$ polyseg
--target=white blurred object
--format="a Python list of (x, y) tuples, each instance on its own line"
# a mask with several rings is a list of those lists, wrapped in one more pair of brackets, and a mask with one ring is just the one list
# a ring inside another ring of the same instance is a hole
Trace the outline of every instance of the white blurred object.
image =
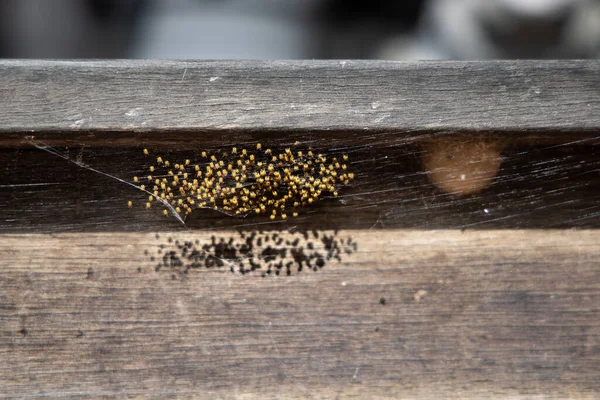
[(225, 2), (178, 0), (163, 1), (155, 0), (141, 18), (129, 55), (135, 58), (183, 59), (291, 59), (303, 57), (307, 41), (304, 17), (308, 8), (314, 0), (309, 1), (289, 0), (233, 0)]
[(407, 42), (406, 38), (395, 39), (383, 44), (378, 56), (387, 59), (476, 59), (531, 58), (541, 59), (554, 58), (595, 58), (600, 56), (600, 2), (592, 0), (431, 0), (426, 9), (417, 33), (413, 39)]
[(495, 9), (500, 12), (504, 10), (509, 10), (515, 13), (523, 15), (542, 17), (543, 18), (562, 12), (566, 9), (582, 1), (577, 0), (573, 1), (574, 0), (494, 0), (496, 1), (480, 2), (491, 10)]

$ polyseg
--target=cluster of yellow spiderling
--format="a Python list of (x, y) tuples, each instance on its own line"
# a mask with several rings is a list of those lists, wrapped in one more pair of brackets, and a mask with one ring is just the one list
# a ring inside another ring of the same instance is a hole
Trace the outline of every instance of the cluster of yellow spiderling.
[[(199, 163), (187, 159), (180, 163), (173, 163), (158, 156), (155, 165), (149, 166), (147, 176), (133, 178), (133, 182), (149, 194), (146, 207), (150, 209), (155, 201), (163, 207), (168, 203), (179, 215), (190, 214), (195, 208), (210, 208), (223, 212), (228, 215), (244, 217), (253, 213), (267, 215), (273, 220), (277, 218), (285, 219), (289, 216), (297, 216), (299, 208), (315, 203), (325, 196), (338, 197), (339, 186), (348, 184), (354, 177), (347, 164), (348, 156), (343, 154), (340, 159), (322, 154), (315, 154), (311, 148), (300, 150), (297, 141), (292, 148), (288, 148), (278, 154), (269, 149), (264, 149), (259, 142), (254, 149), (249, 149), (233, 147), (230, 152), (222, 152), (217, 155), (201, 152)], [(148, 150), (144, 149), (144, 155), (149, 156)], [(168, 215), (168, 210), (164, 209), (163, 214)], [(133, 206), (130, 200), (127, 205)]]

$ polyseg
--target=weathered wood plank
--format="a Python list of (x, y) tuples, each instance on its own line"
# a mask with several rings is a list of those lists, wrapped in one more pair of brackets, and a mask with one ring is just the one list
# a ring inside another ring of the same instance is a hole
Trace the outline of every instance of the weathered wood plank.
[(331, 261), (321, 270), (261, 278), (259, 274), (232, 274), (225, 268), (192, 270), (189, 274), (175, 274), (166, 266), (157, 273), (145, 250), (153, 254), (159, 245), (173, 246), (169, 239), (210, 242), (210, 235), (230, 237), (231, 232), (162, 232), (158, 240), (154, 233), (4, 234), (0, 238), (0, 398), (57, 397), (97, 398), (101, 397), (162, 398), (179, 395), (218, 398), (334, 398), (355, 396), (365, 398), (498, 398), (593, 399), (600, 395), (600, 267), (600, 234), (596, 231), (358, 231), (338, 231), (340, 241), (349, 236), (358, 244), (357, 251), (343, 255), (341, 263)]
[[(340, 189), (339, 197), (327, 199), (302, 209), (299, 216), (284, 223), (253, 215), (243, 218), (230, 218), (216, 212), (199, 210), (186, 221), (187, 229), (222, 229), (259, 223), (276, 228), (284, 225), (308, 228), (366, 229), (397, 228), (437, 229), (546, 228), (594, 228), (600, 226), (600, 182), (597, 178), (600, 170), (596, 147), (585, 140), (575, 144), (525, 146), (508, 142), (501, 153), (499, 169), (489, 184), (477, 192), (462, 196), (436, 187), (422, 158), (432, 151), (416, 142), (400, 144), (388, 135), (378, 135), (378, 145), (372, 148), (367, 140), (361, 145), (347, 146), (344, 137), (312, 140), (304, 134), (286, 136), (281, 142), (267, 141), (278, 149), (299, 139), (304, 147), (309, 144), (329, 155), (349, 153), (349, 166), (357, 178), (349, 185)], [(145, 210), (146, 194), (130, 186), (38, 149), (30, 144), (25, 148), (0, 149), (0, 167), (4, 172), (0, 179), (0, 207), (4, 211), (0, 220), (0, 232), (109, 231), (139, 231), (175, 229), (181, 226), (175, 218), (163, 216), (161, 207)], [(201, 144), (180, 143), (172, 146), (150, 147), (153, 157), (144, 157), (141, 147), (88, 147), (84, 145), (55, 148), (60, 154), (131, 183), (134, 175), (144, 176), (158, 153), (176, 162), (188, 159), (199, 160), (201, 151), (219, 148), (231, 149), (226, 143), (211, 147)], [(468, 157), (455, 173), (471, 173), (473, 168)], [(232, 138), (228, 145), (255, 147), (255, 142), (239, 142)], [(477, 142), (477, 138), (463, 137), (461, 143)], [(127, 208), (128, 199), (134, 202), (134, 208)]]
[[(597, 146), (600, 129), (600, 65), (598, 61), (400, 63), (351, 61), (307, 62), (206, 62), (118, 61), (98, 62), (0, 61), (0, 327), (0, 397), (96, 397), (336, 398), (340, 397), (383, 398), (598, 398), (600, 391), (600, 305), (599, 231), (547, 230), (551, 228), (599, 228), (600, 214)], [(347, 154), (356, 179), (333, 197), (302, 209), (299, 217), (275, 222), (263, 217), (230, 218), (214, 211), (198, 210), (181, 225), (176, 219), (163, 216), (160, 207), (144, 208), (147, 195), (126, 184), (149, 168), (143, 147), (175, 162), (235, 146), (254, 148), (259, 141), (280, 152), (297, 141), (329, 156)]]
[(416, 130), (503, 130), (518, 134), (524, 130), (576, 130), (600, 128), (600, 62), (596, 60), (581, 61), (398, 62), (366, 61), (0, 61), (0, 131), (60, 131), (62, 135), (86, 131), (160, 131), (189, 130), (191, 136), (203, 130), (385, 130), (410, 132)]

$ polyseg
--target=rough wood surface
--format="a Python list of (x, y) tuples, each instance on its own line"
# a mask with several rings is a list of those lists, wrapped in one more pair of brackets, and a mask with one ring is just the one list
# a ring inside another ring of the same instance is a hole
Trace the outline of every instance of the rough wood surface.
[[(349, 154), (349, 166), (357, 175), (352, 185), (342, 188), (338, 198), (329, 198), (301, 211), (298, 218), (291, 219), (283, 225), (308, 228), (367, 229), (415, 228), (419, 229), (580, 228), (600, 228), (600, 161), (597, 156), (597, 146), (589, 143), (593, 136), (565, 143), (529, 146), (507, 143), (501, 154), (502, 159), (497, 173), (489, 185), (477, 193), (461, 196), (442, 190), (432, 183), (428, 172), (421, 160), (426, 151), (417, 143), (398, 142), (390, 135), (379, 135), (376, 142), (345, 135), (312, 140), (305, 134), (296, 133), (277, 140), (261, 141), (280, 148), (299, 139), (303, 146), (310, 144), (328, 154), (343, 152)], [(176, 218), (164, 218), (161, 207), (145, 210), (146, 195), (135, 188), (36, 148), (30, 144), (22, 148), (0, 149), (0, 167), (4, 173), (0, 178), (0, 232), (139, 231), (178, 229), (180, 225)], [(156, 158), (143, 156), (142, 147), (88, 147), (84, 141), (68, 146), (55, 146), (55, 150), (68, 158), (130, 182), (137, 175), (143, 176)], [(252, 215), (246, 218), (223, 218), (223, 214), (210, 211), (198, 211), (186, 221), (187, 229), (227, 229), (259, 223), (277, 227), (282, 225), (281, 221), (272, 221)], [(201, 151), (215, 149), (202, 143), (182, 143), (149, 147), (153, 154), (160, 154), (176, 162), (189, 158), (198, 160)], [(222, 136), (220, 149), (235, 145), (256, 146), (254, 141), (237, 141), (235, 137)], [(466, 158), (463, 170), (469, 173), (471, 168)], [(134, 202), (134, 208), (127, 208), (128, 199)], [(474, 139), (464, 136), (464, 143)], [(344, 144), (354, 139), (353, 145)]]
[(532, 129), (575, 130), (600, 128), (600, 62), (596, 60), (582, 61), (398, 62), (370, 61), (94, 61), (0, 61), (0, 131), (57, 131), (74, 133), (85, 131), (171, 131), (179, 129), (196, 131), (207, 130), (381, 130), (402, 131), (427, 130), (504, 130), (516, 133)]
[[(442, 398), (475, 399), (495, 398), (594, 399), (600, 397), (600, 232), (570, 228), (600, 228), (600, 161), (596, 155), (600, 137), (600, 61), (536, 61), (416, 63), (345, 61), (312, 62), (0, 61), (0, 398), (70, 397), (75, 398)], [(201, 151), (225, 151), (234, 146), (256, 148), (257, 142), (281, 151), (297, 141), (329, 156), (347, 154), (356, 179), (338, 194), (301, 210), (300, 217), (274, 222), (262, 217), (232, 218), (205, 209), (193, 213), (183, 225), (157, 207), (145, 209), (146, 195), (129, 185), (134, 175), (143, 175), (157, 154), (176, 162), (199, 157)]]
[(209, 241), (212, 234), (197, 232), (152, 233), (4, 234), (0, 239), (0, 398), (75, 397), (171, 398), (176, 396), (212, 398), (438, 398), (476, 399), (493, 398), (594, 399), (600, 395), (600, 267), (600, 234), (596, 231), (378, 231), (338, 231), (338, 237), (352, 236), (358, 250), (316, 272), (306, 271), (288, 276), (235, 275), (224, 269), (199, 269), (182, 276), (165, 267), (157, 272), (144, 252), (173, 239)]

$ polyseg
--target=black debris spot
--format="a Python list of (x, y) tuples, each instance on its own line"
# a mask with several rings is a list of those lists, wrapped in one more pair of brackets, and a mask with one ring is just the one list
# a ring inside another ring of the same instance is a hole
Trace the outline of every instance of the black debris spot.
[[(235, 236), (219, 237), (213, 235), (204, 243), (200, 240), (183, 240), (179, 238), (168, 237), (165, 243), (161, 243), (154, 253), (150, 252), (146, 254), (151, 261), (160, 260), (155, 267), (156, 273), (165, 267), (176, 274), (187, 274), (194, 269), (216, 269), (225, 267), (233, 273), (245, 275), (261, 269), (260, 276), (279, 275), (291, 276), (304, 270), (318, 271), (326, 266), (329, 260), (334, 259), (341, 262), (343, 256), (351, 255), (356, 250), (356, 244), (351, 237), (339, 238), (335, 232), (313, 230), (311, 237), (307, 231), (290, 231), (284, 236), (279, 233), (256, 231), (237, 231)], [(173, 274), (171, 279), (177, 279), (177, 275)]]
[(379, 301), (379, 302), (381, 305), (385, 305), (386, 303), (386, 299), (383, 297), (381, 297)]
[(95, 273), (92, 267), (89, 267), (87, 273), (87, 279), (92, 279), (94, 277)]

